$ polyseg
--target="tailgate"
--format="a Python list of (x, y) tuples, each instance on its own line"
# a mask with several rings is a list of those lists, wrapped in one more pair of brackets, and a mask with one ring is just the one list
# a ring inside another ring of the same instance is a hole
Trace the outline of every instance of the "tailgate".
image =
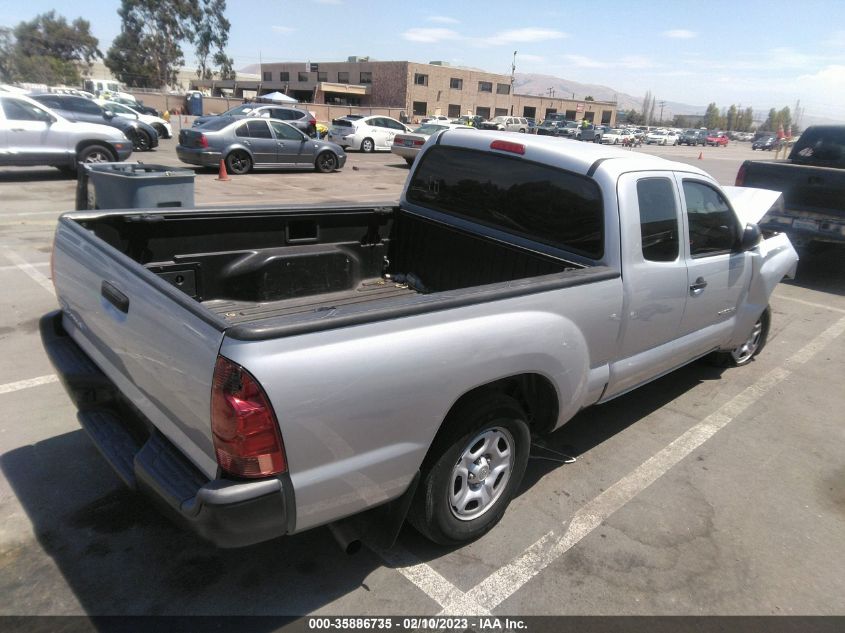
[[(54, 244), (54, 281), (63, 316), (63, 328), (100, 368), (134, 406), (202, 471), (211, 478), (215, 478), (217, 467), (210, 429), (210, 399), (212, 376), (223, 333), (223, 324), (212, 314), (204, 315), (201, 306), (191, 306), (191, 299), (104, 242), (66, 215), (60, 218)], [(79, 221), (85, 216), (74, 214)]]
[(783, 192), (786, 210), (811, 212), (834, 217), (845, 217), (845, 170), (833, 168), (780, 163), (758, 162), (747, 163), (744, 185), (750, 187), (766, 187), (775, 188)]

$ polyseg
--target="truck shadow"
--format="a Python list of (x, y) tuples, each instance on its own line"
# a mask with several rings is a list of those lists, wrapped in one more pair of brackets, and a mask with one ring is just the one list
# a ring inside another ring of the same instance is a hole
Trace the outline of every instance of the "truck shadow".
[[(327, 530), (319, 529), (241, 549), (222, 551), (170, 523), (144, 496), (124, 488), (83, 432), (78, 430), (13, 450), (0, 457), (1, 469), (31, 521), (38, 542), (25, 542), (4, 554), (3, 586), (12, 588), (6, 596), (7, 604), (18, 604), (18, 612), (49, 613), (56, 598), (51, 593), (52, 579), (42, 559), (48, 553), (85, 612), (90, 615), (258, 615), (286, 616), (310, 613), (355, 590), (370, 591), (366, 577), (385, 563), (366, 548), (354, 557), (342, 553)], [(270, 617), (250, 623), (250, 629), (276, 630), (285, 620)]]
[(28, 182), (41, 181), (58, 181), (75, 180), (76, 176), (71, 174), (62, 172), (55, 168), (46, 167), (44, 168), (23, 168), (12, 170), (0, 170), (0, 183)]
[(831, 244), (823, 244), (815, 248), (801, 252), (795, 280), (789, 280), (784, 283), (812, 290), (845, 296), (845, 253), (845, 245)]
[(702, 360), (679, 369), (666, 376), (605, 404), (591, 407), (582, 411), (554, 433), (541, 438), (535, 438), (520, 493), (524, 493), (536, 484), (542, 477), (565, 464), (565, 457), (577, 458), (652, 413), (657, 411), (702, 382), (720, 379), (724, 369), (713, 366)]

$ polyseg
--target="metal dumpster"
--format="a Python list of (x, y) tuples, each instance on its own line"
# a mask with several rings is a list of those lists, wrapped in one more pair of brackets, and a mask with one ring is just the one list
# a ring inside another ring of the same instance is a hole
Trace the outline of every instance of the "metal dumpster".
[(152, 164), (119, 162), (121, 163), (96, 163), (82, 164), (78, 172), (76, 200), (76, 209), (120, 209), (127, 208), (194, 207), (194, 182), (195, 174), (192, 170)]

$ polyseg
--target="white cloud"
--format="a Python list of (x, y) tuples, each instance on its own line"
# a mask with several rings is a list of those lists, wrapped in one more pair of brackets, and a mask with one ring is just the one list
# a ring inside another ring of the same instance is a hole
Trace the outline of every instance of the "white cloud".
[(569, 65), (579, 68), (607, 68), (609, 65), (602, 61), (578, 55), (564, 55), (563, 58)]
[(416, 42), (433, 43), (446, 40), (457, 40), (461, 37), (458, 33), (452, 30), (443, 28), (412, 28), (402, 34), (402, 37), (407, 40)]
[(518, 53), (517, 58), (517, 62), (540, 63), (546, 63), (546, 57), (530, 54)]
[(563, 32), (550, 29), (536, 28), (529, 27), (500, 32), (495, 34), (486, 40), (489, 44), (505, 44), (531, 42), (538, 42), (565, 38), (569, 35)]
[(650, 58), (643, 56), (625, 56), (619, 60), (619, 66), (629, 69), (640, 69), (655, 68), (657, 65)]
[(287, 26), (280, 26), (274, 25), (270, 27), (274, 32), (282, 34), (289, 34), (295, 32), (297, 29)]
[(665, 37), (675, 39), (692, 39), (698, 36), (695, 32), (684, 29), (674, 29), (672, 30), (665, 31), (661, 34)]
[(461, 22), (454, 18), (446, 16), (431, 16), (426, 18), (427, 21), (444, 24), (457, 24)]

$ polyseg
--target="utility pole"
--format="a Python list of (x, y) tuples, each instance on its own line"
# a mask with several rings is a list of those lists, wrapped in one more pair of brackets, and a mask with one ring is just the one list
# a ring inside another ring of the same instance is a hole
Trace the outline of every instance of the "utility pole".
[(662, 99), (659, 103), (660, 107), (660, 121), (662, 125), (663, 119), (663, 110), (666, 102)]
[(513, 116), (514, 114), (514, 107), (513, 103), (514, 97), (514, 83), (515, 67), (515, 63), (517, 52), (518, 51), (514, 51), (512, 65), (510, 81), (510, 99), (511, 103), (510, 108), (510, 115)]

